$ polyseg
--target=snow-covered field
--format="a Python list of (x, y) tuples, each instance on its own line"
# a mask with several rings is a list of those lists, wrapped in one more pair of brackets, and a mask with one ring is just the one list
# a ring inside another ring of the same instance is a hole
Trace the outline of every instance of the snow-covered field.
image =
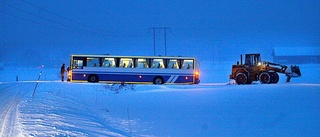
[[(209, 66), (202, 65), (201, 74), (201, 84), (197, 85), (115, 85), (100, 83), (74, 83), (60, 82), (58, 76), (59, 68), (5, 68), (0, 71), (1, 76), (0, 83), (0, 136), (7, 136), (320, 136), (320, 105), (320, 64), (299, 65), (303, 77), (292, 79), (290, 83), (285, 83), (285, 77), (281, 74), (279, 84), (264, 85), (257, 83), (250, 85), (237, 85), (229, 84), (228, 76), (231, 70), (231, 64), (223, 66)], [(40, 71), (43, 71), (35, 93), (34, 91)]]

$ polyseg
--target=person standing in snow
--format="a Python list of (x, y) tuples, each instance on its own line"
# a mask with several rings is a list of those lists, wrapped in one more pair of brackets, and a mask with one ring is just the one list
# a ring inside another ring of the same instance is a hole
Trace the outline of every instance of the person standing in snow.
[(66, 71), (65, 69), (65, 65), (64, 63), (61, 67), (61, 71), (60, 71), (62, 79), (61, 79), (63, 83), (64, 79), (64, 75)]

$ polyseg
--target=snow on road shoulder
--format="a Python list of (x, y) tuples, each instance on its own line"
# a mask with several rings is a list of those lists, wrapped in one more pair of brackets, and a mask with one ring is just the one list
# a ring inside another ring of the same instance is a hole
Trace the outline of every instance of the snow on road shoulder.
[(236, 136), (250, 136), (261, 135), (270, 136), (277, 135), (281, 136), (302, 135), (312, 136), (320, 134), (320, 128), (318, 124), (320, 120), (318, 103), (320, 103), (319, 84), (307, 84), (291, 83), (267, 85), (258, 84), (248, 85), (209, 84), (199, 85), (126, 85), (122, 86), (118, 84), (88, 83), (46, 82), (41, 82), (36, 90), (34, 98), (31, 97), (35, 82), (19, 82), (17, 83), (11, 83), (1, 84), (1, 86), (9, 84), (17, 85), (12, 90), (23, 93), (18, 104), (18, 110), (16, 122), (17, 127), (11, 125), (15, 133), (24, 136)]
[(127, 133), (114, 129), (107, 125), (98, 117), (97, 118), (96, 112), (92, 112), (92, 106), (96, 105), (94, 97), (96, 88), (93, 88), (85, 85), (69, 83), (55, 82), (43, 82), (45, 83), (40, 83), (33, 98), (31, 97), (31, 93), (25, 97), (23, 101), (19, 104), (20, 118), (20, 122), (22, 125), (23, 135), (28, 136), (125, 136)]
[(3, 136), (17, 136), (21, 131), (21, 127), (18, 121), (19, 115), (20, 117), (18, 110), (18, 106), (21, 100), (26, 93), (25, 92), (21, 92), (21, 90), (30, 88), (30, 84), (14, 83), (2, 84), (1, 82), (0, 87), (0, 101), (1, 99), (0, 106), (0, 135)]

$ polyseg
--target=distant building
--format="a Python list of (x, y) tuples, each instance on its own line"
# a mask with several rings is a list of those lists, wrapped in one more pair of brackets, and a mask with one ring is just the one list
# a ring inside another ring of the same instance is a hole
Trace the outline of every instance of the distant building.
[(303, 64), (320, 63), (320, 47), (275, 47), (274, 49), (273, 47), (272, 57), (273, 55), (273, 60), (275, 63), (284, 64)]

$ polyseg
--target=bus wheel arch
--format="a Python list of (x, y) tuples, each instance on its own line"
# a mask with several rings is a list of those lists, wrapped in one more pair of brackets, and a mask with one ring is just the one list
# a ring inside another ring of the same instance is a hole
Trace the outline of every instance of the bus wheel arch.
[(157, 77), (154, 77), (153, 82), (153, 84), (158, 84), (156, 85), (164, 84), (164, 80), (163, 77), (159, 76), (155, 76)]
[(88, 76), (88, 82), (93, 82), (91, 83), (99, 82), (99, 78), (96, 74), (92, 74)]

